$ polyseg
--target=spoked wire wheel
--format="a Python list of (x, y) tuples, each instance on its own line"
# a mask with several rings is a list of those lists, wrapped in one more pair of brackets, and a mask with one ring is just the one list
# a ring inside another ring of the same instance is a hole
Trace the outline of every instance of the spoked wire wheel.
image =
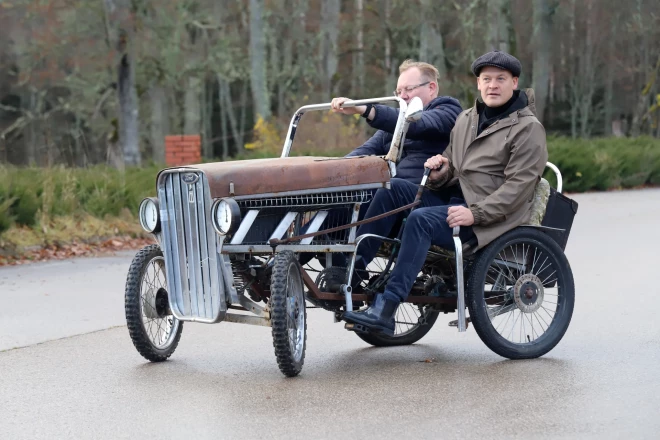
[[(394, 335), (390, 336), (382, 334), (356, 333), (364, 341), (375, 346), (390, 346), (409, 345), (418, 341), (428, 333), (438, 318), (438, 312), (433, 310), (427, 305), (407, 303), (400, 303), (395, 315), (395, 326)], [(395, 261), (390, 262), (390, 258), (386, 256), (378, 256), (365, 268), (370, 278), (361, 282), (361, 288), (370, 293), (383, 293), (391, 272), (395, 264)]]
[(490, 244), (477, 256), (468, 278), (467, 301), (471, 319), (480, 338), (495, 353), (511, 359), (535, 358), (544, 355), (558, 344), (569, 326), (574, 306), (574, 283), (571, 268), (561, 248), (549, 237), (541, 231), (525, 227), (512, 230)]
[(158, 245), (150, 245), (139, 251), (134, 258), (128, 272), (125, 295), (125, 312), (129, 333), (134, 345), (140, 354), (147, 359), (154, 362), (164, 361), (175, 351), (181, 336), (183, 324), (173, 316), (170, 309), (165, 271), (165, 265), (161, 249)]
[(302, 277), (298, 263), (292, 251), (282, 251), (275, 256), (271, 280), (270, 310), (273, 340), (278, 365), (283, 374), (290, 377), (296, 376), (301, 372), (304, 362), (306, 343), (306, 307), (305, 303)]

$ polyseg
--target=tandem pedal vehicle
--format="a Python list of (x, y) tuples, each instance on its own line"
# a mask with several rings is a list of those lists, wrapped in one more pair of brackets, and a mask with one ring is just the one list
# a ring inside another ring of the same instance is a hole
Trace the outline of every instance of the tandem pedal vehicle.
[[(125, 294), (125, 310), (129, 334), (138, 352), (151, 362), (167, 361), (180, 342), (184, 321), (209, 324), (231, 322), (271, 327), (276, 361), (284, 376), (298, 376), (304, 365), (307, 334), (307, 304), (332, 312), (339, 323), (345, 311), (367, 307), (384, 287), (397, 259), (398, 238), (357, 235), (359, 211), (378, 188), (388, 188), (400, 159), (408, 125), (420, 118), (424, 108), (417, 97), (408, 104), (397, 96), (345, 102), (344, 107), (375, 103), (394, 103), (400, 109), (391, 149), (386, 156), (334, 157), (288, 157), (298, 125), (305, 112), (330, 109), (330, 103), (300, 107), (292, 118), (280, 158), (211, 163), (162, 169), (156, 179), (157, 196), (144, 199), (139, 208), (140, 225), (158, 241), (138, 251), (128, 271)], [(398, 306), (395, 334), (369, 333), (345, 323), (362, 340), (377, 347), (415, 344), (431, 330), (440, 313), (457, 313), (451, 324), (464, 333), (471, 323), (484, 344), (498, 355), (511, 359), (540, 358), (558, 344), (569, 326), (574, 306), (574, 283), (571, 268), (564, 251), (578, 203), (561, 194), (561, 172), (548, 162), (558, 179), (555, 189), (543, 178), (536, 186), (530, 223), (509, 231), (476, 252), (476, 242), (461, 243), (458, 228), (454, 229), (454, 249), (432, 247), (406, 301)], [(378, 254), (357, 282), (352, 279), (357, 248), (367, 239), (383, 240)], [(347, 264), (333, 265), (339, 255), (348, 256)]]

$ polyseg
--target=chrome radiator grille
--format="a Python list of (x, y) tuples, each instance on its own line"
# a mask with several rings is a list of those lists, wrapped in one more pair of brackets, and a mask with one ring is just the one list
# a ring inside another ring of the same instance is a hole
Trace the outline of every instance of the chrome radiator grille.
[[(355, 210), (356, 204), (368, 203), (373, 196), (373, 190), (356, 190), (328, 193), (318, 193), (303, 195), (281, 197), (261, 198), (238, 200), (243, 219), (247, 217), (248, 212), (258, 212), (244, 236), (240, 240), (239, 244), (235, 239), (231, 244), (254, 245), (263, 245), (268, 243), (279, 226), (289, 220), (283, 220), (293, 213), (297, 214), (281, 233), (286, 236), (293, 236), (310, 232), (309, 228), (316, 217), (320, 215), (326, 216), (322, 224), (315, 225), (314, 231), (342, 226), (351, 223), (356, 215)], [(329, 245), (346, 244), (349, 240), (350, 228), (325, 235), (315, 237), (304, 244), (315, 245)]]
[(178, 319), (206, 322), (216, 322), (221, 318), (220, 313), (226, 309), (220, 264), (217, 255), (217, 235), (208, 221), (212, 202), (208, 183), (204, 174), (196, 171), (184, 172), (169, 172), (161, 176), (158, 186), (162, 232), (162, 242), (165, 258), (169, 295), (173, 313)]
[(275, 208), (279, 207), (292, 208), (300, 207), (311, 208), (321, 208), (333, 205), (342, 205), (358, 203), (365, 203), (371, 200), (372, 194), (371, 190), (357, 190), (355, 191), (346, 191), (330, 193), (320, 193), (305, 195), (263, 198), (255, 199), (241, 200), (238, 202), (240, 207), (245, 209), (264, 208)]

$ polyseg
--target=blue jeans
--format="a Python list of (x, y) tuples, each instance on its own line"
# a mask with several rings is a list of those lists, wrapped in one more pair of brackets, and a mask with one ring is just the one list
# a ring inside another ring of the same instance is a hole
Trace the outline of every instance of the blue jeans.
[[(358, 228), (357, 236), (368, 233), (383, 236), (395, 237), (398, 231), (393, 231), (394, 226), (407, 216), (396, 263), (388, 281), (384, 294), (385, 299), (401, 302), (406, 299), (423, 265), (431, 245), (440, 246), (450, 250), (454, 249), (452, 230), (446, 222), (449, 206), (466, 206), (466, 202), (461, 198), (425, 189), (421, 198), (421, 203), (412, 212), (406, 211), (385, 217), (374, 222), (365, 224)], [(364, 217), (369, 218), (395, 209), (413, 202), (419, 186), (408, 181), (396, 178), (391, 180), (391, 189), (378, 189)], [(358, 250), (356, 264), (356, 269), (364, 269), (375, 256), (381, 244), (381, 240), (370, 238), (362, 241)], [(461, 226), (460, 237), (463, 243), (475, 236), (471, 227)]]

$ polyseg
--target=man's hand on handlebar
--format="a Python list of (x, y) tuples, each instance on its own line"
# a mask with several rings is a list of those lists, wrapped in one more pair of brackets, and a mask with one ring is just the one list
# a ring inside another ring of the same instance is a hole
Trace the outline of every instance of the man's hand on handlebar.
[(366, 110), (367, 106), (363, 105), (353, 107), (343, 108), (341, 107), (345, 102), (350, 100), (350, 98), (342, 97), (333, 98), (331, 102), (331, 108), (333, 112), (338, 113), (349, 115), (356, 114), (363, 114)]
[(447, 158), (441, 155), (431, 156), (425, 163), (424, 166), (432, 170), (429, 176), (429, 180), (438, 180), (442, 173), (447, 172), (443, 168), (447, 167), (449, 162)]

